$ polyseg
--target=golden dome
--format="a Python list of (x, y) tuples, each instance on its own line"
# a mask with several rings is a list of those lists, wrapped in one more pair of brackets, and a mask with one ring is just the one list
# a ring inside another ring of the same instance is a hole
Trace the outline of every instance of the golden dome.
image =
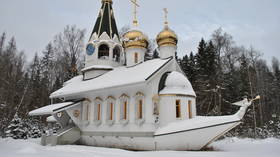
[(131, 30), (133, 31), (128, 31), (128, 32), (124, 34), (123, 38), (124, 48), (147, 48), (148, 44), (148, 40), (146, 36), (140, 31), (136, 30)]
[(158, 35), (156, 39), (159, 46), (168, 46), (166, 45), (171, 46), (169, 45), (173, 46), (176, 46), (178, 42), (178, 38), (174, 31), (173, 31), (166, 26), (163, 31), (161, 31)]

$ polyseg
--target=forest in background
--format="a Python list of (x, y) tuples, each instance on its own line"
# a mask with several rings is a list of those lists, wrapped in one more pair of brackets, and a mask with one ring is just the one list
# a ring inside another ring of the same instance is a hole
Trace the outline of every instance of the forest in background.
[[(270, 63), (263, 59), (262, 54), (252, 47), (248, 48), (235, 43), (232, 36), (224, 31), (220, 28), (213, 32), (209, 40), (205, 40), (202, 38), (198, 45), (197, 53), (187, 53), (182, 57), (176, 57), (179, 63), (186, 75), (190, 80), (197, 95), (197, 107), (199, 115), (224, 115), (233, 114), (239, 108), (230, 104), (241, 100), (245, 97), (250, 99), (260, 94), (261, 100), (257, 101), (250, 107), (242, 124), (238, 127), (226, 135), (229, 136), (252, 137), (258, 138), (275, 137), (280, 138), (280, 107), (279, 103), (280, 95), (280, 64), (278, 59), (274, 57)], [(8, 136), (16, 138), (40, 137), (40, 132), (44, 126), (45, 117), (41, 118), (28, 117), (28, 112), (37, 108), (50, 104), (49, 94), (62, 87), (64, 82), (79, 74), (84, 62), (85, 30), (72, 26), (66, 26), (62, 32), (57, 34), (54, 38), (38, 56), (37, 52), (31, 62), (27, 62), (25, 52), (18, 50), (15, 38), (7, 39), (4, 32), (0, 37), (0, 136), (4, 137)], [(150, 39), (150, 45), (146, 55), (146, 59), (158, 58), (158, 51), (155, 47), (155, 41)], [(123, 34), (128, 28), (124, 27), (119, 34)]]

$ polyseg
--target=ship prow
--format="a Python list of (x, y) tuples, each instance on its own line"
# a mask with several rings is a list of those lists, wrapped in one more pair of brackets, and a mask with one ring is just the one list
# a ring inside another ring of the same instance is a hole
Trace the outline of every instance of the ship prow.
[(201, 150), (213, 141), (221, 136), (241, 123), (241, 119), (240, 119), (235, 115), (230, 116), (226, 116), (208, 117), (198, 116), (190, 120), (186, 120), (172, 123), (164, 127), (158, 129), (155, 133), (155, 139), (157, 142), (157, 150), (164, 150), (168, 149), (173, 150)]
[(191, 119), (171, 123), (165, 126), (158, 129), (155, 133), (155, 140), (157, 144), (157, 150), (200, 150), (206, 147), (211, 143), (226, 133), (240, 124), (245, 114), (247, 109), (251, 104), (253, 100), (249, 101), (247, 99), (243, 99), (245, 100), (238, 102), (232, 104), (236, 105), (241, 107), (238, 112), (233, 115), (225, 116), (197, 116)]

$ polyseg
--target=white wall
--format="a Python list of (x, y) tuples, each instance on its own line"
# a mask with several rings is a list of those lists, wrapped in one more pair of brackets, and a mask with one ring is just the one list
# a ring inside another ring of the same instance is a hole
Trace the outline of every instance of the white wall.
[(160, 46), (159, 49), (160, 52), (159, 53), (160, 58), (167, 58), (172, 56), (175, 57), (175, 53), (177, 49), (177, 46)]
[[(160, 96), (160, 118), (160, 126), (164, 126), (168, 124), (169, 123), (174, 122), (180, 120), (184, 120), (189, 119), (189, 118), (188, 101), (191, 100), (192, 102), (191, 110), (192, 116), (192, 117), (196, 116), (195, 98), (186, 96), (177, 96), (173, 95), (175, 96)], [(179, 118), (176, 117), (176, 100), (180, 100), (181, 113), (181, 117)]]
[[(144, 57), (147, 50), (148, 49), (142, 48), (129, 48), (125, 50), (126, 58), (127, 67), (128, 66), (132, 66), (138, 64), (142, 62), (144, 62)], [(136, 63), (135, 64), (134, 55), (136, 52), (138, 55), (138, 62)]]

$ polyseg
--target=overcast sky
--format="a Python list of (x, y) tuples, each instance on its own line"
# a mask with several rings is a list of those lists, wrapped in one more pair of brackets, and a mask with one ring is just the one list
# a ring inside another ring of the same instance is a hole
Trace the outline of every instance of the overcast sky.
[[(212, 32), (220, 27), (225, 31), (233, 36), (238, 45), (242, 44), (247, 47), (251, 45), (263, 53), (265, 58), (270, 60), (273, 55), (280, 59), (280, 52), (278, 47), (280, 44), (280, 0), (139, 0), (140, 7), (139, 10), (139, 21), (141, 28), (150, 38), (154, 38), (163, 29), (163, 13), (162, 8), (169, 8), (169, 17), (170, 27), (179, 35), (179, 55), (181, 56), (192, 51), (196, 52), (198, 43), (201, 38), (209, 39)], [(85, 28), (87, 31), (87, 39), (93, 27), (99, 10), (101, 6), (100, 0), (0, 0), (0, 33), (7, 32), (8, 37), (15, 36), (19, 49), (24, 49), (30, 59), (36, 52), (41, 52), (57, 33), (61, 32), (66, 25), (76, 25), (80, 28)], [(114, 9), (118, 27), (120, 28), (125, 25), (130, 25), (132, 16), (132, 8), (129, 0), (114, 0)]]

